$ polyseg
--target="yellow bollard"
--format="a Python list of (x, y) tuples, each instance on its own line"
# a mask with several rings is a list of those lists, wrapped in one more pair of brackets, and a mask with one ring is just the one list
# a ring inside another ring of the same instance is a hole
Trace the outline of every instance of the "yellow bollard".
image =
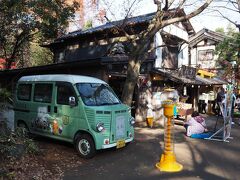
[(146, 118), (147, 126), (151, 128), (153, 127), (154, 116), (153, 115), (152, 105), (148, 105), (147, 116)]
[(147, 126), (151, 128), (153, 127), (153, 117), (147, 117)]
[(165, 126), (164, 143), (164, 152), (161, 157), (159, 162), (157, 164), (156, 162), (156, 166), (160, 171), (173, 172), (177, 172), (182, 170), (183, 168), (184, 167), (180, 164), (176, 162), (176, 159), (173, 148), (172, 135), (172, 120), (174, 113), (174, 108), (175, 104), (171, 101), (167, 100), (163, 106), (164, 108), (164, 114), (167, 118), (167, 120), (164, 126)]

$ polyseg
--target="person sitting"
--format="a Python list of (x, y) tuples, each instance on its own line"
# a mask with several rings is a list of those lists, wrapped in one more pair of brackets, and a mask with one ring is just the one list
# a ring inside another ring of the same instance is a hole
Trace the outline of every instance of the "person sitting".
[(192, 116), (191, 119), (189, 119), (185, 124), (184, 122), (184, 126), (186, 129), (186, 134), (187, 136), (191, 136), (193, 134), (200, 134), (208, 131), (206, 127), (205, 119), (202, 116), (201, 117), (197, 111), (194, 111), (191, 116)]

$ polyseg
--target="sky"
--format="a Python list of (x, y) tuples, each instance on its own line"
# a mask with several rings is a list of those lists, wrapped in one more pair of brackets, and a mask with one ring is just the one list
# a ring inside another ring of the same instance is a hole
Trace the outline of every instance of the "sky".
[[(222, 27), (226, 29), (229, 24), (231, 24), (231, 26), (235, 28), (235, 26), (225, 19), (215, 10), (220, 10), (221, 13), (225, 16), (231, 19), (231, 20), (240, 24), (240, 13), (236, 13), (233, 11), (227, 9), (236, 9), (236, 8), (232, 6), (233, 5), (225, 0), (220, 1), (218, 0), (218, 2), (213, 2), (208, 10), (203, 11), (201, 14), (195, 17), (190, 20), (196, 32), (197, 32), (203, 28), (206, 28), (214, 31), (217, 27)], [(108, 9), (106, 10), (109, 10), (107, 14), (108, 18), (109, 16), (111, 20), (116, 20), (124, 18), (124, 7), (129, 10), (128, 6), (129, 7), (134, 0), (112, 0), (109, 5), (107, 3)], [(153, 2), (153, 0), (140, 0), (140, 3), (134, 6), (133, 7), (134, 16), (137, 15), (145, 14), (156, 11), (156, 6)], [(198, 3), (203, 2), (203, 0), (188, 0), (187, 3), (188, 6), (184, 9), (187, 14), (193, 10), (197, 7), (199, 7), (199, 4), (192, 4), (193, 2)], [(223, 7), (227, 7), (228, 8), (223, 8)], [(104, 0), (105, 2), (108, 0)]]

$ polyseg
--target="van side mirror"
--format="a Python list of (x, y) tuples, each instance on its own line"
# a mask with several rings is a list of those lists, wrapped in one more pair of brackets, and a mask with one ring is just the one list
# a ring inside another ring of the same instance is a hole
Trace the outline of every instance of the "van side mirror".
[(71, 96), (70, 98), (69, 96), (69, 105), (72, 107), (76, 106), (76, 102), (75, 97)]

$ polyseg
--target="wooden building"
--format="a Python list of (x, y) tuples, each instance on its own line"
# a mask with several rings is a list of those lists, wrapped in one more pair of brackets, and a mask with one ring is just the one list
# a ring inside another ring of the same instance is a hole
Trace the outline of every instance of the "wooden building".
[(216, 62), (218, 57), (217, 56), (214, 52), (217, 44), (218, 44), (223, 41), (225, 37), (223, 34), (209, 30), (210, 29), (203, 29), (201, 30), (195, 34), (189, 37), (189, 49), (191, 57), (190, 58), (191, 64), (193, 67), (197, 67), (203, 69), (208, 69), (212, 70), (216, 69), (217, 64)]
[[(101, 26), (82, 31), (81, 30), (70, 33), (57, 39), (53, 42), (44, 46), (51, 49), (54, 54), (54, 64), (73, 62), (79, 62), (87, 60), (91, 62), (93, 58), (94, 60), (98, 59), (100, 65), (98, 69), (94, 70), (89, 67), (88, 72), (92, 72), (101, 71), (101, 73), (97, 73), (98, 77), (108, 82), (118, 95), (120, 97), (125, 80), (128, 61), (128, 47), (132, 45), (127, 40), (122, 29), (123, 29), (131, 35), (138, 34), (147, 28), (150, 21), (154, 17), (155, 13), (151, 13), (118, 21), (111, 22)], [(140, 108), (139, 112), (144, 112), (140, 115), (144, 118), (147, 105), (150, 101), (148, 96), (152, 96), (154, 84), (146, 84), (152, 82), (152, 69), (178, 69), (183, 65), (188, 65), (188, 36), (196, 33), (188, 20), (164, 28), (159, 32), (155, 36), (152, 40), (151, 46), (156, 48), (156, 50), (151, 52), (141, 65), (139, 81), (135, 89), (133, 100), (133, 106), (139, 109)], [(183, 11), (170, 11), (168, 15), (175, 16), (181, 15), (185, 12)], [(158, 84), (159, 87), (163, 87), (164, 83), (160, 81)], [(84, 72), (79, 71), (78, 74), (84, 74)]]
[[(101, 26), (85, 30), (79, 30), (63, 36), (57, 39), (53, 43), (42, 45), (50, 49), (54, 54), (53, 64), (45, 66), (41, 66), (21, 69), (9, 70), (0, 72), (1, 82), (1, 86), (9, 86), (14, 87), (14, 83), (23, 75), (40, 74), (77, 74), (93, 76), (101, 79), (109, 83), (120, 98), (121, 92), (125, 81), (128, 62), (128, 46), (131, 46), (124, 34), (118, 27), (124, 28), (131, 36), (141, 32), (147, 28), (150, 21), (156, 14), (152, 13), (118, 21), (111, 22)], [(145, 119), (148, 105), (154, 101), (154, 96), (166, 86), (178, 88), (179, 93), (184, 94), (186, 92), (191, 96), (196, 97), (197, 95), (192, 93), (199, 92), (192, 89), (192, 85), (196, 88), (204, 84), (203, 82), (196, 80), (196, 76), (189, 80), (188, 74), (184, 73), (184, 68), (190, 65), (188, 42), (188, 37), (195, 34), (194, 30), (189, 21), (184, 21), (164, 28), (159, 32), (155, 36), (152, 40), (151, 46), (155, 47), (155, 51), (151, 52), (141, 65), (139, 81), (136, 86), (133, 99), (135, 109), (136, 117), (139, 117), (139, 122)], [(172, 15), (176, 16), (181, 15), (185, 11), (170, 11), (168, 15)], [(197, 99), (190, 98), (192, 104), (195, 106)], [(157, 106), (153, 109), (158, 111)], [(192, 69), (190, 74), (193, 74)], [(180, 77), (179, 72), (182, 72)]]

